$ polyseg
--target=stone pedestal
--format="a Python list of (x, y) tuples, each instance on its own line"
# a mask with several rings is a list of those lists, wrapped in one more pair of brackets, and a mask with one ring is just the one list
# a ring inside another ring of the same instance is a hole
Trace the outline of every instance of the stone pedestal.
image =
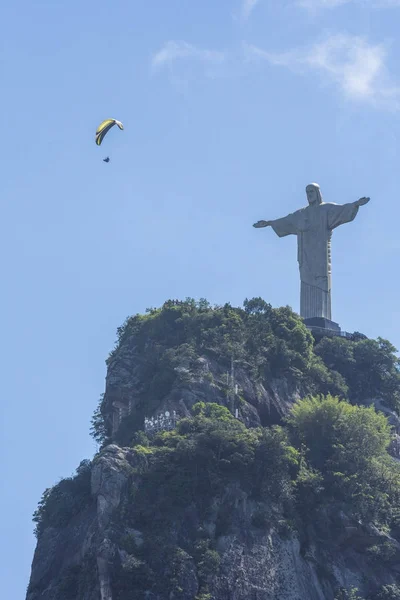
[(321, 317), (313, 317), (304, 319), (305, 325), (310, 328), (316, 327), (324, 329), (333, 331), (339, 334), (341, 330), (338, 324), (328, 319)]
[(304, 323), (309, 330), (313, 333), (314, 337), (319, 338), (326, 336), (339, 336), (343, 335), (340, 327), (337, 323), (325, 318), (321, 317), (305, 318)]

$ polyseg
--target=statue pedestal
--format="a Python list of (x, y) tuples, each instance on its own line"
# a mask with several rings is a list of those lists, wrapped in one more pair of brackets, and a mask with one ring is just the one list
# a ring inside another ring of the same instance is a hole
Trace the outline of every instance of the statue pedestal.
[(338, 324), (328, 319), (321, 317), (315, 317), (311, 318), (307, 318), (303, 320), (306, 326), (311, 328), (316, 327), (324, 329), (333, 331), (340, 335), (341, 328)]
[(304, 323), (309, 330), (313, 333), (314, 337), (319, 338), (326, 336), (346, 336), (346, 333), (341, 331), (339, 324), (328, 319), (322, 317), (304, 318)]

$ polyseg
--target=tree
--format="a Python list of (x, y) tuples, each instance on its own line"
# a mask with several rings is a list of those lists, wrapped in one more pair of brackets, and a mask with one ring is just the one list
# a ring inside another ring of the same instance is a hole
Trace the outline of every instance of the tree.
[(249, 300), (246, 298), (243, 304), (246, 314), (256, 315), (260, 315), (269, 316), (272, 310), (272, 306), (266, 302), (260, 297), (256, 297)]
[(395, 410), (400, 409), (400, 362), (396, 355), (397, 350), (390, 342), (382, 338), (375, 340), (358, 337), (353, 341), (338, 337), (330, 338), (326, 337), (321, 340), (315, 349), (316, 354), (321, 357), (328, 368), (338, 372), (344, 377), (349, 388), (349, 399), (353, 402), (361, 402), (377, 398), (382, 398), (386, 404)]
[(109, 437), (109, 433), (107, 425), (104, 416), (102, 412), (102, 408), (104, 403), (104, 394), (101, 394), (99, 402), (97, 407), (94, 412), (91, 420), (91, 424), (90, 433), (93, 438), (101, 447), (105, 445)]
[(400, 489), (400, 468), (389, 458), (387, 450), (391, 437), (390, 427), (384, 415), (376, 412), (373, 407), (354, 406), (329, 395), (308, 398), (295, 404), (287, 420), (291, 437), (295, 446), (300, 449), (304, 445), (306, 449), (306, 458), (312, 468), (317, 469), (323, 476), (323, 485), (327, 494), (347, 505), (357, 518), (386, 520), (391, 516), (389, 508), (397, 497)]

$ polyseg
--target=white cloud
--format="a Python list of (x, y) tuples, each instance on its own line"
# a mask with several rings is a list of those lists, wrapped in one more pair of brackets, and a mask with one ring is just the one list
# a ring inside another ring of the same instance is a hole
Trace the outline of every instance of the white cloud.
[(153, 67), (158, 68), (168, 65), (178, 60), (186, 59), (195, 60), (208, 63), (222, 63), (225, 58), (225, 54), (221, 52), (198, 48), (195, 46), (183, 41), (168, 41), (152, 58), (151, 63)]
[(255, 8), (259, 1), (260, 0), (243, 0), (242, 9), (242, 15), (244, 19), (248, 19)]
[(396, 109), (400, 109), (400, 87), (392, 82), (385, 66), (386, 50), (383, 45), (370, 45), (364, 38), (347, 35), (331, 35), (320, 42), (307, 49), (298, 49), (283, 53), (270, 53), (253, 46), (245, 46), (245, 55), (248, 60), (262, 59), (273, 65), (284, 66), (301, 72), (313, 70), (320, 72), (321, 76), (336, 84), (347, 98), (360, 101), (367, 101), (373, 104)]
[(380, 8), (400, 6), (400, 0), (296, 0), (297, 5), (310, 11), (315, 12), (322, 9), (331, 9), (348, 4), (353, 3), (364, 4), (368, 8)]
[(311, 11), (314, 11), (320, 9), (327, 8), (329, 9), (338, 7), (342, 5), (347, 4), (354, 0), (298, 0), (297, 3), (298, 5)]

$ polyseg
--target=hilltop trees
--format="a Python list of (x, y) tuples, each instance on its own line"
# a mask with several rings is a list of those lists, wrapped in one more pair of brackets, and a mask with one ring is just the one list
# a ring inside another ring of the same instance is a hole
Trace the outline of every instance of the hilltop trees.
[[(142, 407), (131, 423), (123, 424), (133, 432), (143, 426), (144, 414), (151, 415), (163, 399), (175, 386), (196, 379), (197, 358), (204, 356), (216, 361), (221, 368), (229, 369), (233, 359), (235, 365), (244, 369), (252, 380), (267, 385), (271, 380), (283, 378), (300, 385), (304, 394), (331, 394), (355, 404), (368, 402), (379, 397), (391, 408), (400, 410), (400, 363), (393, 345), (381, 338), (370, 340), (358, 333), (353, 340), (339, 337), (325, 337), (317, 344), (299, 316), (288, 307), (275, 309), (261, 298), (245, 299), (242, 309), (229, 304), (213, 306), (205, 299), (195, 300), (188, 297), (185, 301), (169, 300), (159, 308), (148, 308), (145, 314), (129, 317), (117, 331), (117, 343), (107, 361), (109, 365), (126, 345), (134, 346), (140, 359), (135, 366), (136, 376), (142, 383), (138, 405)], [(102, 398), (93, 416), (91, 433), (98, 443), (105, 444), (110, 437), (110, 420), (106, 418), (107, 406)], [(118, 438), (123, 445), (129, 437), (128, 431)], [(183, 370), (178, 368), (183, 362), (187, 367)]]
[(328, 369), (338, 372), (346, 381), (348, 388), (348, 397), (353, 402), (362, 402), (376, 398), (382, 398), (388, 406), (395, 410), (400, 411), (400, 361), (396, 355), (397, 350), (390, 342), (379, 337), (377, 340), (367, 339), (360, 339), (353, 341), (338, 337), (330, 338), (324, 337), (316, 347), (315, 352), (317, 356), (321, 357)]
[(319, 482), (325, 498), (333, 500), (356, 518), (365, 521), (392, 522), (400, 492), (400, 468), (388, 455), (387, 451), (391, 438), (391, 432), (386, 418), (372, 407), (355, 406), (331, 396), (321, 397), (307, 398), (295, 404), (287, 420), (291, 439), (296, 447), (303, 450), (303, 455), (308, 465), (320, 475)]

